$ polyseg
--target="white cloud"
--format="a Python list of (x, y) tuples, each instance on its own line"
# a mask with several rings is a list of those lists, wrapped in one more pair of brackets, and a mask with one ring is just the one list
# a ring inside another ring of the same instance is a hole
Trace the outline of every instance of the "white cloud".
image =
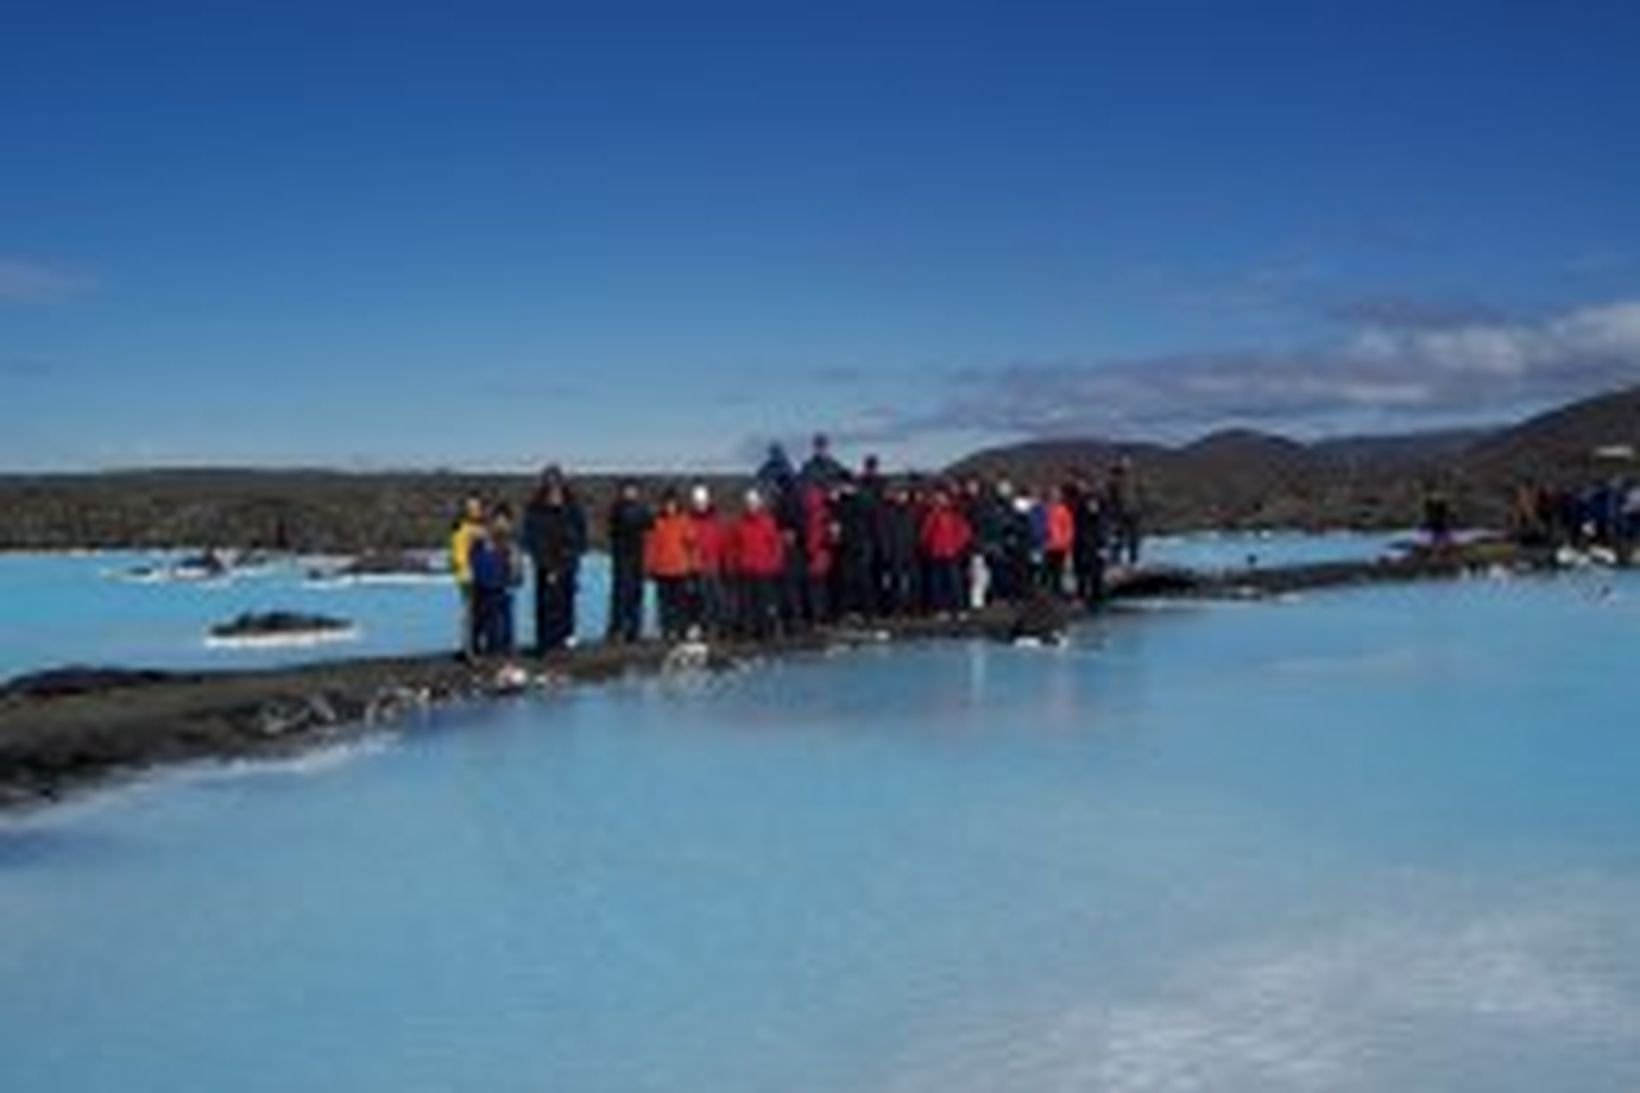
[(1328, 343), (1288, 349), (1206, 351), (1128, 360), (1023, 362), (962, 372), (940, 406), (877, 428), (882, 434), (903, 437), (965, 428), (1005, 434), (1170, 433), (1237, 424), (1290, 428), (1321, 427), (1373, 417), (1463, 418), (1519, 412), (1640, 382), (1640, 300), (1624, 300), (1530, 320), (1414, 305), (1379, 306), (1337, 312), (1345, 329)]

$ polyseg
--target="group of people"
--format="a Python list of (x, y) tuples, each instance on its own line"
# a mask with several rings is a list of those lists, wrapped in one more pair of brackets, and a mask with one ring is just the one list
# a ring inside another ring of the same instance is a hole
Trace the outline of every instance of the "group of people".
[(1514, 537), (1524, 545), (1556, 548), (1567, 547), (1581, 551), (1596, 547), (1608, 550), (1619, 560), (1627, 563), (1640, 539), (1640, 485), (1620, 475), (1603, 478), (1580, 489), (1551, 487), (1528, 481), (1518, 485), (1512, 515)]
[[(608, 510), (605, 539), (610, 559), (609, 642), (630, 644), (643, 638), (646, 594), (653, 587), (659, 636), (668, 641), (699, 637), (763, 640), (824, 625), (928, 614), (952, 615), (989, 604), (1042, 596), (1073, 598), (1092, 608), (1100, 602), (1109, 565), (1137, 563), (1142, 543), (1140, 496), (1132, 464), (1119, 461), (1099, 482), (1075, 473), (1047, 490), (1033, 491), (975, 475), (956, 480), (886, 475), (874, 456), (852, 471), (833, 456), (827, 438), (819, 435), (801, 468), (776, 444), (731, 512), (720, 509), (708, 484), (666, 488), (651, 500), (635, 480), (622, 481)], [(514, 597), (533, 573), (534, 636), (540, 653), (560, 649), (574, 641), (580, 564), (589, 544), (587, 515), (561, 470), (546, 469), (516, 531), (511, 507), (469, 498), (451, 536), (451, 566), (463, 598), (462, 651), (470, 657), (514, 652)]]

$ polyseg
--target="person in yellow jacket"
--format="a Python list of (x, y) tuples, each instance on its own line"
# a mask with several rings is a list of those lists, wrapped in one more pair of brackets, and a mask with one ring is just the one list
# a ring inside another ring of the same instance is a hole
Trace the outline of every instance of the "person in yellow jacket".
[(461, 601), (460, 642), (460, 655), (465, 659), (474, 658), (477, 646), (477, 617), (471, 567), (472, 548), (474, 541), (484, 535), (486, 530), (485, 509), (482, 499), (472, 496), (467, 498), (454, 524), (450, 539), (449, 562)]

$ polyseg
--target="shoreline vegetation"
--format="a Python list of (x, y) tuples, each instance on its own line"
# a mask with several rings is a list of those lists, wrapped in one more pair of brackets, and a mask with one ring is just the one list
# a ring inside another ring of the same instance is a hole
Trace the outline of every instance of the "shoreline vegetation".
[[(835, 625), (767, 641), (595, 643), (535, 657), (513, 656), (466, 663), (447, 654), (332, 660), (295, 667), (239, 671), (162, 672), (112, 668), (66, 668), (22, 676), (0, 686), (0, 811), (48, 805), (72, 794), (163, 767), (198, 762), (285, 758), (381, 732), (402, 732), (424, 711), (464, 701), (534, 694), (549, 696), (567, 686), (676, 671), (723, 670), (760, 660), (898, 642), (946, 640), (1052, 641), (1083, 616), (1057, 601), (1030, 601), (944, 617), (884, 618), (861, 626)], [(1262, 598), (1335, 587), (1452, 578), (1498, 570), (1531, 571), (1554, 567), (1553, 555), (1496, 540), (1371, 560), (1328, 562), (1210, 573), (1171, 567), (1141, 568), (1112, 576), (1107, 593), (1113, 605), (1145, 599)]]

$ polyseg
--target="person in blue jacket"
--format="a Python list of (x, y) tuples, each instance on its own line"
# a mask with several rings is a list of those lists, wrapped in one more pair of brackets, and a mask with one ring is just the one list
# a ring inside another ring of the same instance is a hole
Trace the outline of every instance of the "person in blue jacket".
[(513, 540), (513, 521), (510, 506), (501, 504), (496, 506), (487, 525), (473, 537), (469, 549), (469, 563), (475, 608), (476, 654), (492, 656), (511, 656), (515, 647), (513, 598), (515, 590), (521, 582), (522, 570)]

